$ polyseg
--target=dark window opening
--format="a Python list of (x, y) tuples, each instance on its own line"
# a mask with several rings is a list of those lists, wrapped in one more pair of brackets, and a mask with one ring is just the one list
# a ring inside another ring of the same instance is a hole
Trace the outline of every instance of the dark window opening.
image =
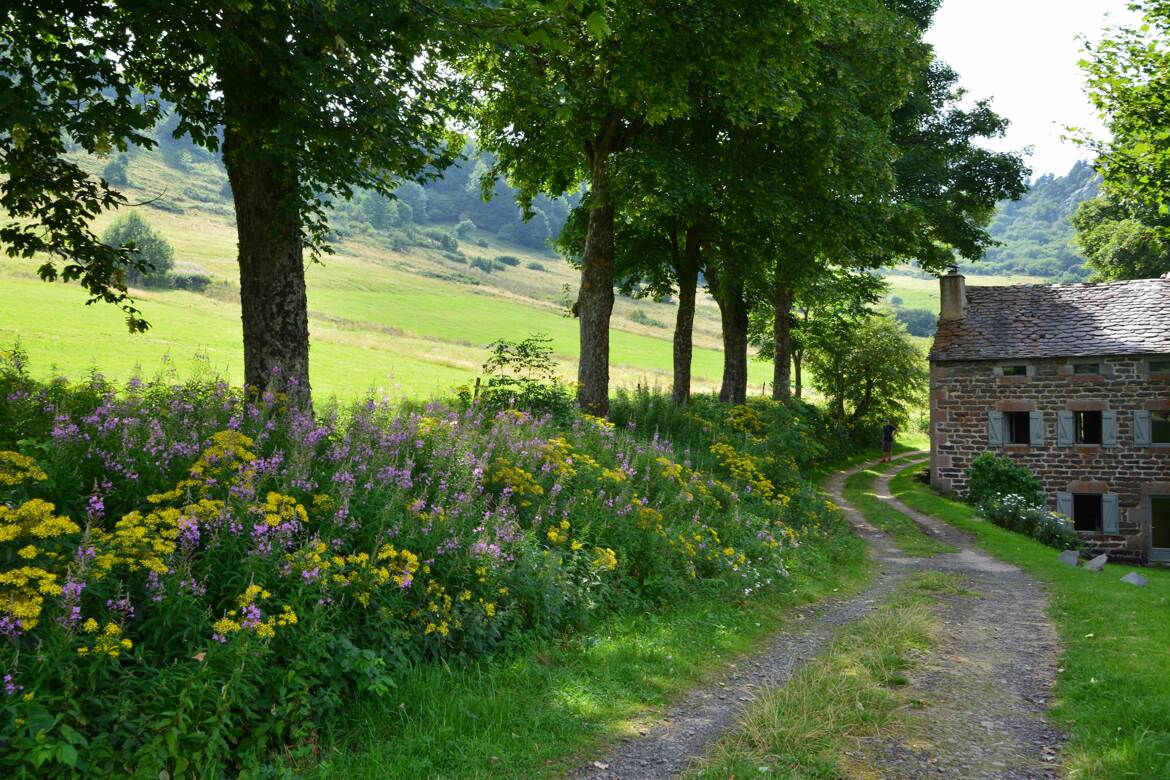
[(1075, 530), (1080, 531), (1100, 533), (1102, 524), (1102, 498), (1100, 494), (1073, 494), (1073, 519)]
[(1074, 413), (1075, 429), (1075, 441), (1079, 444), (1102, 444), (1102, 413), (1098, 411), (1079, 411)]
[(1170, 549), (1170, 496), (1154, 496), (1150, 498), (1151, 521), (1151, 542), (1153, 548)]
[(1170, 373), (1170, 360), (1155, 360), (1149, 362), (1149, 371), (1152, 373)]
[(1151, 442), (1154, 444), (1170, 444), (1170, 411), (1152, 411), (1150, 415), (1151, 423)]
[(1024, 445), (1030, 444), (1030, 416), (1028, 412), (1005, 412), (1004, 416), (1005, 438), (1007, 444)]
[(1027, 365), (1010, 365), (1003, 367), (1003, 376), (1027, 376)]
[(1099, 364), (1095, 363), (1075, 363), (1073, 366), (1073, 374), (1085, 374), (1094, 375), (1099, 373)]

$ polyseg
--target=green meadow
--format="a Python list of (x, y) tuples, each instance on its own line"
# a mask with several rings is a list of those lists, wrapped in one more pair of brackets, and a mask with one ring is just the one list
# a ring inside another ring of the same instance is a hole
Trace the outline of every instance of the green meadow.
[[(473, 380), (485, 358), (485, 345), (498, 338), (517, 340), (538, 332), (549, 336), (565, 380), (575, 379), (578, 325), (567, 313), (567, 302), (575, 293), (577, 271), (559, 257), (502, 244), (491, 234), (475, 234), (460, 245), (469, 257), (519, 256), (522, 264), (489, 274), (452, 261), (437, 251), (418, 247), (396, 252), (368, 236), (348, 237), (334, 244), (335, 252), (308, 266), (312, 381), (317, 394), (352, 398), (373, 389), (391, 396), (429, 397)], [(172, 290), (144, 290), (133, 293), (152, 328), (145, 334), (128, 334), (118, 308), (103, 304), (85, 305), (85, 293), (74, 285), (42, 283), (35, 275), (35, 261), (0, 259), (0, 348), (19, 341), (30, 354), (34, 376), (79, 376), (96, 369), (115, 381), (172, 370), (182, 377), (209, 370), (234, 382), (242, 381), (242, 348), (232, 213), (221, 204), (192, 199), (186, 180), (208, 184), (221, 174), (209, 165), (192, 165), (184, 179), (151, 155), (136, 155), (128, 198), (134, 203), (164, 193), (167, 210), (139, 207), (140, 212), (175, 247), (176, 267), (207, 274), (216, 282), (206, 295)], [(640, 384), (668, 388), (671, 381), (674, 304), (618, 297), (611, 339), (611, 376), (614, 387)], [(717, 389), (722, 373), (718, 311), (713, 301), (704, 297), (697, 309), (693, 371), (697, 390)], [(768, 364), (752, 362), (751, 387), (758, 393), (771, 374)], [(107, 213), (94, 222), (99, 234), (114, 217)]]

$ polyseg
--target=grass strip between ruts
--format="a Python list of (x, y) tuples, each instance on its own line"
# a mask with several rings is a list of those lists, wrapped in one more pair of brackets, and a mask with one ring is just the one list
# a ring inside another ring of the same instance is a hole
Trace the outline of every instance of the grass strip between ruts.
[(908, 681), (906, 673), (913, 664), (913, 655), (931, 646), (939, 626), (928, 608), (936, 593), (961, 593), (950, 577), (919, 576), (907, 583), (899, 594), (877, 612), (845, 628), (829, 649), (794, 676), (787, 684), (771, 690), (754, 703), (735, 729), (720, 740), (704, 763), (693, 771), (689, 777), (708, 779), (736, 777), (832, 778), (852, 776), (842, 764), (849, 741), (889, 729), (898, 718), (898, 711), (908, 703), (900, 690)]
[[(920, 466), (902, 470), (891, 482), (892, 493), (908, 506), (972, 533), (979, 546), (1005, 561), (1019, 566), (1043, 583), (1050, 596), (1049, 612), (1065, 645), (1051, 718), (1071, 735), (1064, 759), (1066, 775), (1075, 778), (1170, 778), (1170, 571), (1109, 564), (1099, 574), (1058, 562), (1058, 551), (979, 519), (971, 506), (940, 496), (914, 477)], [(1119, 580), (1129, 571), (1138, 571), (1150, 581), (1146, 588), (1137, 588)]]
[(896, 461), (888, 464), (878, 464), (856, 472), (847, 478), (844, 485), (844, 497), (873, 525), (891, 535), (897, 544), (907, 555), (925, 557), (956, 551), (954, 546), (933, 538), (923, 532), (913, 520), (876, 495), (875, 484), (878, 476), (896, 467), (906, 465)]

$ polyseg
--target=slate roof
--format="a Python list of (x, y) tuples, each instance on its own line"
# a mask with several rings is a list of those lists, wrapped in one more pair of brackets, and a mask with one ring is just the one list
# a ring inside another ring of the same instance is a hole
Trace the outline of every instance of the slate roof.
[(964, 320), (941, 321), (929, 356), (934, 361), (1153, 354), (1170, 354), (1170, 274), (1161, 278), (1097, 284), (993, 286), (967, 286), (968, 312)]

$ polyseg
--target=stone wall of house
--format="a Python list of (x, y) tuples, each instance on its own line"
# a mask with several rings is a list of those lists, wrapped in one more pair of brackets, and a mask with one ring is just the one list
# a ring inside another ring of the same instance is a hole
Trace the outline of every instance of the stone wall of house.
[[(973, 459), (989, 449), (988, 411), (1042, 412), (1045, 431), (1043, 446), (1005, 444), (995, 450), (1030, 468), (1043, 483), (1050, 508), (1055, 508), (1057, 492), (1118, 494), (1120, 507), (1118, 536), (1089, 535), (1092, 546), (1117, 558), (1144, 560), (1148, 546), (1147, 496), (1170, 494), (1170, 447), (1134, 447), (1133, 410), (1170, 410), (1170, 374), (1150, 374), (1148, 358), (1136, 355), (1092, 358), (1015, 360), (1011, 361), (936, 361), (931, 364), (931, 481), (938, 489), (965, 493), (968, 484), (967, 471)], [(1116, 411), (1117, 447), (1097, 445), (1057, 445), (1057, 412), (1089, 410)], [(1096, 363), (1100, 366), (1098, 374), (1073, 374), (1073, 363)], [(1028, 376), (1004, 376), (1004, 365), (1027, 365)]]

